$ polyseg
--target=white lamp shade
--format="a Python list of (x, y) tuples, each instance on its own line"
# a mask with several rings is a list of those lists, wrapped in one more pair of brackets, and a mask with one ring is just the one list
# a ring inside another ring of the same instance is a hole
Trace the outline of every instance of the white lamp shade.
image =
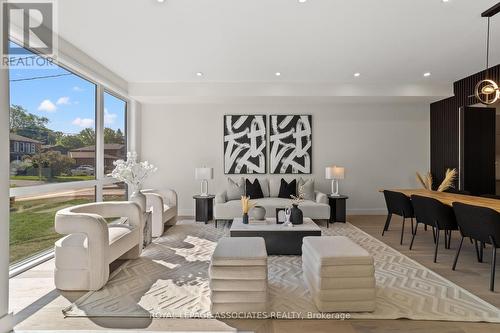
[(201, 168), (196, 168), (195, 171), (195, 179), (198, 180), (206, 180), (213, 179), (213, 168), (209, 168), (203, 167)]
[(345, 175), (345, 171), (344, 167), (333, 166), (331, 167), (327, 167), (325, 170), (325, 178), (328, 179), (344, 179)]

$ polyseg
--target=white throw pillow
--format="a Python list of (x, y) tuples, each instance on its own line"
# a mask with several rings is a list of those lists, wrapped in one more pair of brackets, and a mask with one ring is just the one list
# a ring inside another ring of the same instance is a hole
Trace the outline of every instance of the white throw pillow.
[(281, 178), (271, 178), (269, 181), (269, 196), (272, 197), (276, 198), (279, 196), (279, 192), (281, 183)]
[(304, 180), (303, 178), (299, 178), (298, 182), (297, 183), (297, 194), (299, 194), (299, 191), (301, 187), (304, 194), (304, 199), (306, 200), (310, 200), (314, 201), (315, 200), (314, 187), (314, 180), (312, 179)]
[(226, 194), (228, 202), (230, 200), (240, 200), (243, 195), (244, 197), (245, 193), (245, 181), (243, 177), (236, 181), (236, 182), (230, 178), (227, 179)]
[(269, 182), (267, 178), (261, 178), (263, 179), (259, 179), (259, 181), (261, 188), (264, 197), (270, 197)]

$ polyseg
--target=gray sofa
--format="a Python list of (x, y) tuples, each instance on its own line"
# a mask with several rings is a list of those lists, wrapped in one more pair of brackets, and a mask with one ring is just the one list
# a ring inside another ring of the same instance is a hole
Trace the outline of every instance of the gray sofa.
[[(256, 205), (263, 206), (266, 210), (266, 217), (275, 217), (277, 208), (291, 207), (291, 199), (278, 198), (279, 188), (279, 180), (262, 178), (264, 181), (261, 182), (261, 187), (269, 186), (267, 188), (263, 188), (264, 198), (252, 200), (258, 204)], [(323, 193), (314, 190), (314, 200), (305, 200), (300, 203), (299, 207), (303, 212), (303, 216), (316, 220), (330, 220), (330, 207), (328, 203), (328, 197)], [(241, 217), (242, 213), (240, 200), (228, 200), (226, 189), (217, 193), (214, 205), (214, 220), (231, 220), (236, 217)]]

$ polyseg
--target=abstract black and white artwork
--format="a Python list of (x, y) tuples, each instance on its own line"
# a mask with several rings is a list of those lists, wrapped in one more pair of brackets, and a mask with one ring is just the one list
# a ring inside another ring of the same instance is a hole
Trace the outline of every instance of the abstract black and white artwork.
[(312, 115), (270, 115), (270, 172), (274, 174), (310, 174), (312, 169)]
[(266, 148), (267, 142), (266, 119), (265, 115), (224, 115), (224, 170), (225, 174), (266, 174)]

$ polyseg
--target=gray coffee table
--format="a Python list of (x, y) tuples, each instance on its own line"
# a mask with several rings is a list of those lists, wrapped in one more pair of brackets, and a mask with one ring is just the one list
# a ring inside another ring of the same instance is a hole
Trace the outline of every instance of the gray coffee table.
[(230, 237), (263, 237), (265, 241), (268, 255), (301, 255), (302, 239), (307, 236), (321, 236), (321, 229), (309, 218), (304, 218), (304, 223), (300, 225), (294, 225), (291, 227), (287, 227), (282, 224), (277, 224), (274, 218), (268, 218), (265, 224), (242, 224), (242, 218), (234, 218), (230, 230)]

